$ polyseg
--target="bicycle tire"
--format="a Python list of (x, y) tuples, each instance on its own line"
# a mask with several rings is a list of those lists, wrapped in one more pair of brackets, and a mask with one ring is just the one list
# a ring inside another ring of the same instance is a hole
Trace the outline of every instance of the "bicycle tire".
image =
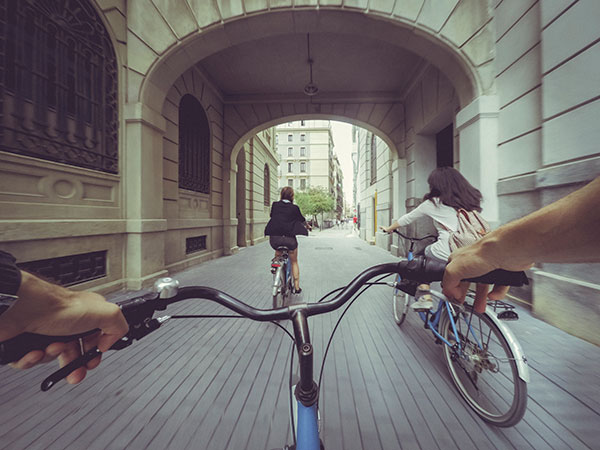
[[(406, 293), (395, 287), (393, 294), (393, 309), (394, 319), (397, 325), (401, 326), (405, 319), (407, 314), (410, 301), (410, 296)], [(401, 278), (398, 275), (396, 282), (399, 283)]]
[(272, 301), (273, 309), (279, 308), (283, 306), (283, 291), (285, 288), (282, 282), (281, 277), (281, 271), (278, 269), (274, 275), (273, 282), (273, 297)]
[[(456, 348), (457, 343), (448, 313), (445, 312), (440, 323), (440, 334), (456, 347), (452, 348), (443, 343), (444, 358), (454, 385), (468, 405), (485, 421), (498, 427), (512, 427), (523, 418), (527, 404), (527, 383), (519, 377), (517, 365), (514, 359), (515, 352), (501, 330), (485, 313), (479, 314), (473, 311), (471, 306), (464, 304), (465, 311), (455, 317), (455, 325), (464, 353), (469, 359), (459, 357)], [(490, 331), (483, 331), (484, 327)]]

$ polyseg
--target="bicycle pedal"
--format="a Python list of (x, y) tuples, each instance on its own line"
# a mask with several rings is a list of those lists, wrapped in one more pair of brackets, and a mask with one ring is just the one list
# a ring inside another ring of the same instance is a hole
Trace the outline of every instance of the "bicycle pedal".
[(497, 314), (497, 318), (500, 320), (509, 321), (515, 321), (519, 319), (518, 314), (515, 312), (511, 310), (507, 310)]

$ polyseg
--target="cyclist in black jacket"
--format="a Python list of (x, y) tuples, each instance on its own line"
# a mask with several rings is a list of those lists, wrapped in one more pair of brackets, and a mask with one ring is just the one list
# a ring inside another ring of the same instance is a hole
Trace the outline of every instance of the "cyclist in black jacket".
[(265, 229), (265, 235), (270, 236), (270, 243), (273, 249), (276, 251), (275, 256), (280, 256), (281, 252), (277, 251), (277, 247), (286, 246), (289, 250), (289, 255), (292, 266), (292, 273), (294, 281), (294, 293), (300, 293), (301, 289), (299, 285), (298, 244), (296, 237), (298, 235), (308, 235), (305, 219), (297, 205), (293, 204), (294, 192), (292, 187), (287, 186), (281, 189), (280, 200), (272, 204), (270, 215), (270, 219)]

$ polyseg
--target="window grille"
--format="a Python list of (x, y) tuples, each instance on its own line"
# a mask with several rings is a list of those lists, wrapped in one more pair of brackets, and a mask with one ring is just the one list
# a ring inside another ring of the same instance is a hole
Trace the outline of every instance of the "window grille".
[(264, 205), (269, 205), (270, 203), (270, 170), (268, 164), (265, 164), (264, 169), (264, 179), (263, 183), (264, 189)]
[(203, 108), (196, 98), (191, 95), (187, 94), (182, 97), (179, 107), (179, 187), (203, 193), (210, 194), (210, 133), (208, 120)]
[(377, 157), (376, 138), (374, 134), (371, 134), (370, 145), (370, 184), (373, 184), (377, 182)]
[(21, 269), (43, 277), (63, 286), (69, 286), (104, 277), (106, 276), (106, 264), (107, 250), (87, 253), (71, 255), (22, 263), (17, 264)]
[(207, 236), (203, 235), (194, 237), (186, 238), (186, 254), (188, 254), (208, 249), (206, 243)]
[(111, 41), (102, 21), (89, 1), (83, 0), (0, 0), (0, 143), (2, 150), (51, 161), (118, 174), (117, 61)]

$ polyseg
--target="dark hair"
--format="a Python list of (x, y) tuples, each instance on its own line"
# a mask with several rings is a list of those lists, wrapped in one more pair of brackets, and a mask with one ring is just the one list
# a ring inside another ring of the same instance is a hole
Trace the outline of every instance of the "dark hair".
[(481, 206), (482, 196), (480, 191), (471, 185), (461, 173), (452, 167), (441, 167), (432, 171), (428, 178), (430, 192), (424, 196), (424, 200), (432, 200), (436, 197), (445, 205), (458, 209), (462, 208), (468, 211), (474, 211), (481, 212)]
[(294, 192), (293, 188), (289, 186), (286, 186), (281, 189), (280, 197), (282, 201), (283, 200), (285, 199), (291, 201), (289, 202), (293, 202), (294, 196)]

